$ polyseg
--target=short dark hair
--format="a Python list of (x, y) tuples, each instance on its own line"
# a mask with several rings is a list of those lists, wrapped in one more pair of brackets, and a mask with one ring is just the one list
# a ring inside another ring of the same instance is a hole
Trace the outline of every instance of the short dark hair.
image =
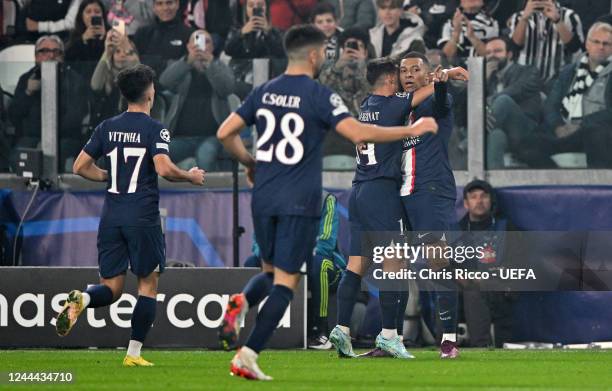
[(366, 78), (370, 85), (375, 85), (383, 76), (390, 75), (395, 77), (397, 74), (397, 68), (396, 64), (394, 60), (388, 57), (383, 57), (368, 61), (367, 65)]
[(413, 51), (404, 55), (401, 59), (405, 59), (414, 58), (421, 59), (425, 65), (429, 68), (431, 68), (431, 64), (429, 60), (425, 54), (419, 52)]
[(377, 8), (382, 8), (388, 4), (392, 8), (403, 8), (403, 0), (376, 0), (376, 4)]
[(339, 44), (342, 48), (348, 39), (355, 39), (361, 41), (367, 49), (370, 45), (370, 37), (368, 31), (362, 28), (356, 27), (351, 27), (346, 29), (340, 34), (339, 39)]
[(130, 103), (139, 103), (143, 100), (144, 94), (146, 91), (154, 81), (155, 77), (155, 73), (153, 69), (147, 65), (139, 64), (120, 71), (117, 77), (117, 83), (123, 97)]
[(485, 41), (485, 45), (493, 41), (499, 40), (505, 43), (506, 49), (509, 52), (513, 54), (513, 58), (514, 58), (518, 47), (510, 37), (505, 36), (501, 36), (493, 37), (486, 40)]
[(314, 24), (314, 20), (317, 15), (331, 14), (337, 21), (337, 17), (335, 13), (335, 8), (332, 4), (325, 2), (321, 2), (323, 3), (318, 3), (312, 10), (310, 19)]
[(323, 46), (326, 40), (324, 33), (317, 28), (311, 25), (297, 25), (290, 28), (286, 33), (284, 39), (284, 47), (288, 57), (290, 58), (298, 52), (307, 47), (312, 46)]

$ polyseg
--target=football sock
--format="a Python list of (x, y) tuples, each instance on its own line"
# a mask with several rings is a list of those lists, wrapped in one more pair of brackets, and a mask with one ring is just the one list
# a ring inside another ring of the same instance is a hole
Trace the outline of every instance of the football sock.
[(155, 318), (156, 312), (156, 299), (144, 296), (139, 296), (133, 311), (131, 322), (132, 330), (131, 339), (143, 343), (148, 332)]
[(253, 307), (259, 304), (269, 293), (273, 285), (274, 274), (266, 272), (261, 272), (250, 279), (244, 288), (243, 291), (249, 307)]
[(406, 290), (401, 290), (403, 291), (398, 292), (399, 297), (396, 317), (397, 323), (397, 331), (398, 335), (402, 336), (403, 334), (405, 312), (409, 296), (408, 289), (406, 286)]
[(457, 290), (451, 290), (449, 291), (437, 291), (438, 312), (439, 318), (441, 322), (443, 330), (442, 330), (444, 334), (452, 333), (452, 334), (456, 333), (457, 302)]
[(379, 300), (381, 309), (382, 317), (382, 329), (391, 329), (396, 330), (397, 324), (396, 318), (398, 309), (397, 308), (399, 299), (398, 297), (398, 293), (394, 291), (379, 290)]
[(337, 290), (338, 314), (338, 325), (349, 328), (354, 306), (361, 284), (361, 277), (357, 274), (349, 270), (346, 270), (342, 277)]
[(396, 328), (390, 329), (383, 328), (381, 331), (382, 336), (386, 339), (392, 339), (398, 336)]
[(93, 285), (88, 287), (83, 294), (84, 298), (85, 307), (94, 308), (102, 307), (107, 306), (113, 303), (113, 294), (111, 289), (107, 286), (103, 284)]
[(139, 341), (134, 340), (130, 340), (129, 343), (126, 355), (134, 357), (139, 357), (141, 354), (141, 349), (143, 345), (143, 343)]
[(456, 333), (443, 333), (442, 340), (443, 341), (449, 341), (456, 342)]
[(283, 316), (293, 297), (293, 291), (288, 287), (281, 285), (274, 285), (270, 291), (268, 298), (257, 316), (255, 326), (245, 345), (257, 353), (259, 353), (264, 349)]

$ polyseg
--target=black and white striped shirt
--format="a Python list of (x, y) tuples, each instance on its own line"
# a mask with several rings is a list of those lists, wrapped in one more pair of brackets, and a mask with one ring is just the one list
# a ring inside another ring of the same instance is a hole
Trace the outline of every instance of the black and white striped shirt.
[[(529, 17), (524, 44), (517, 59), (518, 64), (536, 66), (540, 71), (541, 76), (544, 81), (548, 81), (556, 75), (560, 68), (571, 61), (571, 55), (579, 51), (584, 43), (584, 36), (582, 24), (579, 15), (571, 9), (559, 6), (561, 20), (567, 25), (575, 36), (569, 44), (564, 45), (554, 23), (540, 12), (535, 12)], [(514, 13), (510, 20), (511, 35), (513, 35), (524, 11)]]
[[(499, 27), (498, 22), (483, 11), (479, 12), (479, 13), (472, 15), (466, 13), (465, 15), (470, 21), (473, 26), (476, 37), (483, 41), (491, 38), (499, 36)], [(475, 55), (475, 50), (467, 37), (467, 27), (464, 23), (460, 34), (458, 43), (457, 57), (465, 58), (466, 57)], [(442, 29), (442, 35), (438, 42), (438, 47), (443, 48), (446, 43), (451, 39), (453, 32), (452, 17), (447, 20)]]

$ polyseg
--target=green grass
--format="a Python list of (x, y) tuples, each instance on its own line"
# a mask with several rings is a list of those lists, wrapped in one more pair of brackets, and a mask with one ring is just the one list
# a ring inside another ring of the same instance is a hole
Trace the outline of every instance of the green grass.
[(416, 360), (379, 359), (338, 359), (330, 352), (298, 351), (265, 351), (260, 358), (260, 365), (265, 372), (276, 379), (272, 382), (253, 382), (229, 376), (228, 366), (233, 353), (204, 351), (146, 351), (143, 356), (157, 365), (152, 368), (125, 368), (120, 365), (125, 351), (113, 350), (18, 350), (0, 351), (0, 372), (13, 371), (73, 371), (75, 378), (74, 384), (12, 386), (0, 385), (0, 389), (31, 390), (152, 390), (284, 390), (351, 390), (459, 389), (469, 390), (478, 389), (566, 389), (571, 390), (612, 389), (612, 351), (585, 350), (581, 351), (496, 351), (463, 349), (459, 360), (441, 361), (434, 350), (413, 350)]

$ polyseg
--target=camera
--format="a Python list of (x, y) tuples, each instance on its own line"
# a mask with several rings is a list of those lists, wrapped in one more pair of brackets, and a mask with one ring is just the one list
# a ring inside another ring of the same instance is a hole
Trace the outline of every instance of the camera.
[(263, 7), (255, 7), (257, 8), (253, 8), (253, 16), (262, 17), (264, 16)]
[(102, 17), (100, 16), (92, 16), (91, 19), (91, 25), (94, 26), (102, 26)]
[(357, 50), (359, 50), (359, 47), (358, 42), (354, 41), (350, 41), (346, 43), (346, 47), (350, 49)]

